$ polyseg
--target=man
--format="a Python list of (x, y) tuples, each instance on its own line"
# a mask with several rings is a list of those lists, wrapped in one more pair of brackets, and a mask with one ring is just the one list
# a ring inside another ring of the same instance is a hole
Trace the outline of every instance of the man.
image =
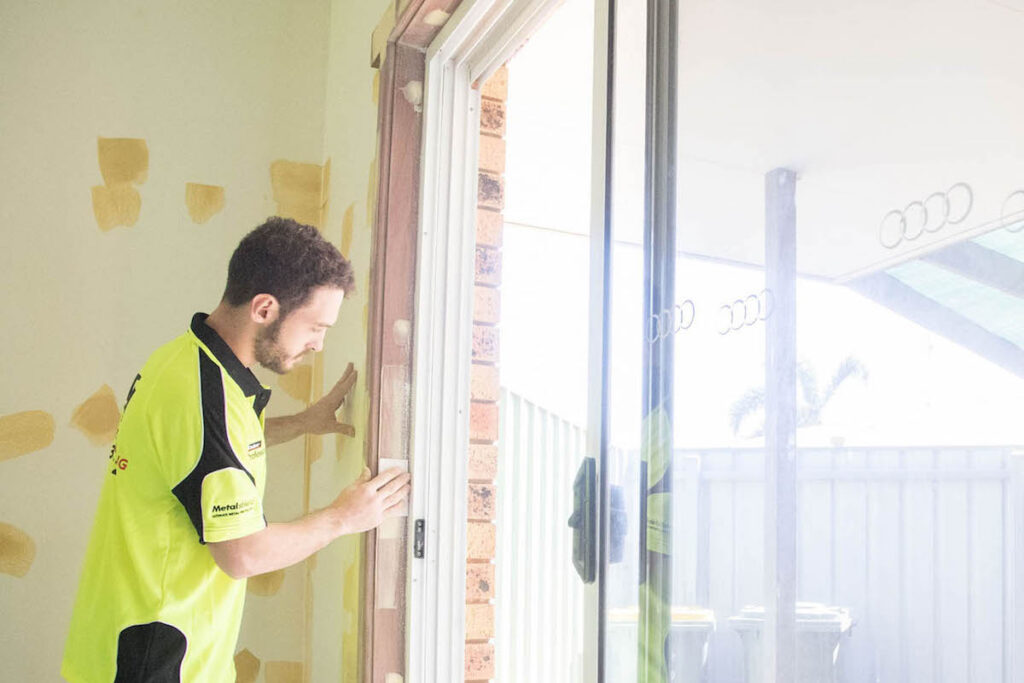
[(271, 394), (249, 369), (256, 362), (277, 373), (287, 373), (306, 353), (322, 350), (325, 332), (336, 322), (345, 293), (352, 291), (354, 280), (349, 262), (313, 228), (273, 217), (243, 238), (230, 260), (227, 285), (222, 301), (210, 315), (195, 314), (186, 333), (157, 350), (147, 361), (129, 391), (102, 490), (72, 618), (61, 674), (71, 682), (234, 682), (233, 656), (241, 618), (247, 577), (287, 567), (310, 556), (341, 535), (365, 531), (398, 514), (409, 491), (409, 476), (394, 468), (371, 479), (367, 470), (329, 506), (290, 523), (267, 523), (262, 511), (266, 447), (306, 433), (328, 433), (342, 430), (334, 415), (356, 378), (351, 366), (331, 392), (297, 416), (264, 419), (264, 409)]

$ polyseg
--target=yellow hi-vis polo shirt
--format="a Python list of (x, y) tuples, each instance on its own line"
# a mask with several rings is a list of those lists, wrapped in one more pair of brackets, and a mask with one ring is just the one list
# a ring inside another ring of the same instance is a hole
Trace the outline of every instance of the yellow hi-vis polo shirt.
[(204, 543), (231, 540), (257, 532), (266, 526), (262, 505), (265, 477), (264, 409), (271, 395), (206, 322), (206, 314), (195, 314), (188, 332), (160, 348), (150, 357), (132, 385), (111, 454), (77, 594), (61, 673), (71, 683), (128, 682), (234, 682), (233, 655), (242, 615), (246, 581), (232, 579), (219, 568)]

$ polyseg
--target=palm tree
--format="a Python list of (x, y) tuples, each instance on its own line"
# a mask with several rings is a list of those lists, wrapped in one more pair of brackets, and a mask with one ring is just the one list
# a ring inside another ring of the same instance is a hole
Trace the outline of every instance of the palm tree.
[[(848, 356), (840, 362), (826, 386), (819, 389), (817, 376), (813, 368), (805, 361), (798, 362), (796, 370), (797, 380), (797, 399), (798, 403), (797, 428), (812, 426), (821, 424), (821, 412), (833, 397), (839, 386), (852, 377), (858, 377), (862, 380), (868, 379), (868, 372), (862, 363), (853, 356)], [(743, 422), (764, 408), (765, 392), (763, 387), (747, 390), (730, 408), (730, 425), (733, 435), (739, 435)], [(760, 427), (745, 436), (752, 438), (764, 435), (763, 418)]]

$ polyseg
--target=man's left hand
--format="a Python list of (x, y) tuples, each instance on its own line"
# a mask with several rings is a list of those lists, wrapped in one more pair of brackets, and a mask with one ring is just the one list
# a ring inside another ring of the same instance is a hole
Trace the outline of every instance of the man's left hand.
[(312, 434), (323, 434), (338, 433), (350, 436), (355, 436), (355, 430), (353, 426), (339, 422), (336, 417), (336, 413), (341, 407), (356, 383), (357, 377), (353, 364), (349, 363), (342, 376), (330, 391), (317, 401), (308, 407), (303, 413), (306, 432)]

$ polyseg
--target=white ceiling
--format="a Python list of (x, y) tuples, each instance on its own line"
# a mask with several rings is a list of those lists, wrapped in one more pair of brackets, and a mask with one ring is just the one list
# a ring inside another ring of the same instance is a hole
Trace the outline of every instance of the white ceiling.
[[(764, 173), (782, 166), (798, 172), (798, 261), (801, 272), (835, 278), (904, 258), (917, 251), (998, 227), (1005, 198), (1024, 184), (1024, 0), (861, 0), (857, 2), (830, 0), (680, 0), (678, 246), (682, 251), (751, 263), (763, 262)], [(586, 230), (586, 203), (577, 196), (586, 189), (590, 163), (577, 150), (589, 142), (590, 106), (578, 89), (590, 71), (569, 53), (589, 55), (592, 38), (586, 0), (569, 1), (511, 64), (508, 191), (510, 219), (574, 230)], [(617, 125), (616, 226), (622, 239), (639, 239), (642, 229), (644, 77), (644, 1), (620, 2), (620, 21)], [(962, 182), (972, 187), (973, 206), (966, 220), (890, 250), (879, 245), (879, 226), (886, 213)], [(571, 211), (553, 205), (558, 178), (574, 178)], [(575, 151), (556, 159), (560, 143)], [(546, 155), (541, 171), (528, 160)]]

